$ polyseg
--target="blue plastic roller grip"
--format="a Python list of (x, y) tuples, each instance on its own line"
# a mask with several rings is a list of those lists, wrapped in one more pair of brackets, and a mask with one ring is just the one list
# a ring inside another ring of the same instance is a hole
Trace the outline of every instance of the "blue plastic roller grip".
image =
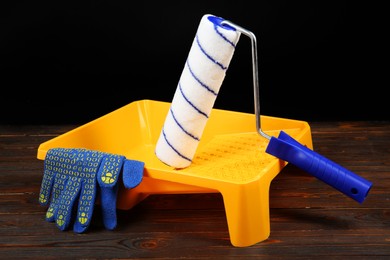
[(282, 130), (277, 138), (272, 136), (266, 150), (266, 152), (283, 160), (293, 164), (343, 193), (353, 199), (360, 203), (362, 203), (365, 199), (372, 186), (371, 182), (328, 159), (301, 144), (283, 131)]

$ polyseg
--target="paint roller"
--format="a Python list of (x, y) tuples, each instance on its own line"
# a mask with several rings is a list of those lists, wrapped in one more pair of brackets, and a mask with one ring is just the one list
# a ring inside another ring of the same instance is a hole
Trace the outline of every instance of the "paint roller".
[[(195, 153), (201, 135), (221, 84), (227, 68), (241, 33), (249, 37), (252, 45), (252, 59), (254, 94), (254, 100), (257, 132), (263, 137), (269, 140), (266, 150), (267, 153), (292, 164), (307, 172), (351, 198), (360, 203), (364, 201), (373, 185), (369, 181), (301, 144), (282, 130), (278, 137), (270, 136), (261, 130), (258, 70), (257, 44), (255, 35), (250, 31), (227, 20), (210, 15), (205, 15), (202, 19), (179, 83), (155, 150), (157, 157), (163, 162), (174, 167), (180, 168), (189, 166)], [(206, 58), (199, 56), (204, 55), (216, 64), (219, 64), (217, 59), (213, 59), (213, 54), (217, 55), (221, 52), (225, 62), (224, 72), (217, 72), (214, 67), (201, 67)], [(219, 80), (213, 86), (215, 91), (213, 97), (197, 93), (199, 85), (205, 88), (212, 86), (205, 83), (214, 76), (219, 76)], [(216, 45), (205, 50), (202, 46), (202, 41)], [(205, 117), (201, 120), (200, 112), (199, 108), (203, 108)], [(207, 34), (213, 35), (212, 40), (208, 41), (204, 37), (208, 37)], [(231, 43), (232, 49), (226, 49), (227, 42)], [(191, 62), (199, 61), (197, 66)], [(175, 116), (176, 112), (182, 117)], [(191, 67), (198, 68), (192, 71)], [(203, 35), (201, 40), (198, 35)]]
[(184, 67), (169, 110), (167, 115), (159, 138), (156, 144), (155, 153), (158, 158), (167, 165), (177, 168), (184, 168), (190, 165), (195, 153), (210, 113), (212, 109), (235, 49), (240, 36), (240, 32), (229, 26), (222, 26), (223, 18), (208, 14), (202, 17)]

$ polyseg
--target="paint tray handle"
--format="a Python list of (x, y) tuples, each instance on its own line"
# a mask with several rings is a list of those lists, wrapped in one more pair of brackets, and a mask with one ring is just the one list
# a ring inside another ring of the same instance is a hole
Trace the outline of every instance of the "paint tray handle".
[(330, 160), (301, 144), (283, 131), (282, 130), (277, 138), (272, 136), (266, 150), (266, 152), (288, 162), (293, 164), (298, 167), (314, 176), (353, 199), (360, 203), (363, 202), (372, 186), (372, 183)]

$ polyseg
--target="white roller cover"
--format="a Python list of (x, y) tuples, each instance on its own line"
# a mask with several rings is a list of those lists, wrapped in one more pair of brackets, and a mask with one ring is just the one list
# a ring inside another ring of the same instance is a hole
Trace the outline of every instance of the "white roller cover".
[(240, 32), (229, 26), (221, 24), (223, 18), (208, 14), (202, 17), (183, 70), (168, 113), (165, 120), (160, 136), (156, 144), (155, 153), (158, 158), (167, 165), (177, 168), (183, 168), (188, 167), (191, 163), (210, 114), (232, 58), (235, 48), (240, 36)]

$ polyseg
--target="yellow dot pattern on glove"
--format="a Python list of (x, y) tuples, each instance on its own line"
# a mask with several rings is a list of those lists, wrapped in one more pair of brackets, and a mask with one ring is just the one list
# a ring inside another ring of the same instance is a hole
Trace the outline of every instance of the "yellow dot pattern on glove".
[(78, 210), (78, 219), (80, 223), (88, 225), (95, 201), (96, 185), (96, 174), (103, 156), (102, 152), (83, 149), (60, 148), (50, 149), (46, 155), (45, 162), (44, 176), (41, 186), (41, 191), (39, 197), (39, 202), (44, 205), (48, 202), (51, 194), (51, 202), (46, 214), (47, 221), (55, 221), (58, 227), (62, 230), (66, 229), (70, 222), (71, 214), (73, 210), (74, 201), (79, 197)]
[(79, 177), (79, 173), (76, 166), (83, 161), (83, 153), (75, 153), (70, 149), (60, 149), (54, 152), (53, 156), (56, 156), (51, 160), (54, 164), (53, 169), (58, 174), (54, 185), (56, 189), (54, 189), (56, 196), (61, 198), (58, 206), (56, 216), (57, 214), (56, 221), (57, 225), (62, 229), (66, 228), (65, 224), (68, 224), (65, 218), (72, 210), (72, 203), (77, 195), (81, 185)]
[(78, 216), (77, 218), (80, 223), (83, 224), (89, 223), (95, 201), (96, 183), (96, 172), (100, 164), (103, 153), (98, 151), (86, 151), (83, 155), (85, 156), (84, 161), (84, 168), (82, 174), (84, 181), (84, 187), (81, 191), (81, 193), (78, 208)]
[[(78, 233), (84, 232), (89, 226), (93, 213), (98, 182), (101, 189), (106, 188), (109, 200), (112, 200), (113, 193), (111, 191), (115, 192), (114, 188), (119, 178), (125, 158), (124, 156), (112, 154), (81, 148), (53, 148), (48, 150), (45, 158), (44, 173), (39, 196), (39, 201), (42, 205), (46, 205), (50, 201), (49, 207), (46, 213), (46, 219), (51, 222), (55, 222), (58, 227), (62, 230), (66, 229), (72, 221), (72, 214), (77, 207), (77, 215), (74, 222), (73, 230)], [(110, 228), (116, 225), (112, 225), (112, 223), (108, 223)], [(115, 212), (115, 200), (114, 200), (113, 208)], [(111, 207), (107, 212), (112, 213)]]
[(89, 219), (87, 214), (83, 212), (84, 213), (81, 213), (79, 217), (79, 221), (81, 224), (85, 224), (88, 220)]
[(47, 198), (42, 194), (40, 194), (39, 198), (39, 202), (43, 204), (47, 202)]
[[(64, 200), (62, 196), (66, 196), (66, 199), (69, 199), (70, 194), (64, 187), (72, 183), (68, 181), (70, 175), (71, 176), (75, 177), (76, 173), (71, 169), (73, 165), (77, 164), (77, 158), (75, 153), (69, 153), (70, 149), (53, 149), (48, 152), (45, 160), (45, 164), (44, 177), (41, 188), (41, 192), (39, 198), (40, 203), (44, 204), (48, 202), (48, 199), (50, 195), (51, 183), (53, 183), (53, 178), (55, 178), (53, 186), (52, 201), (47, 211), (46, 218), (47, 220), (52, 221), (55, 215), (64, 217), (64, 211), (71, 210), (69, 206), (70, 202), (68, 202), (68, 208), (64, 205), (58, 206), (60, 202)], [(57, 224), (62, 224), (59, 226), (63, 226), (64, 221), (57, 221)], [(74, 190), (74, 187), (70, 190)]]
[(106, 157), (106, 160), (103, 159), (102, 165), (101, 180), (103, 183), (108, 185), (112, 184), (116, 182), (120, 172), (121, 162), (121, 156), (115, 155), (110, 155)]
[(53, 212), (53, 208), (49, 208), (46, 213), (46, 217), (47, 219), (51, 218), (54, 214)]
[(108, 172), (106, 173), (105, 174), (101, 176), (102, 181), (107, 184), (112, 184), (115, 180), (115, 179), (112, 174), (113, 173)]
[(64, 217), (63, 215), (59, 215), (56, 221), (57, 225), (61, 227), (62, 226), (65, 224)]

